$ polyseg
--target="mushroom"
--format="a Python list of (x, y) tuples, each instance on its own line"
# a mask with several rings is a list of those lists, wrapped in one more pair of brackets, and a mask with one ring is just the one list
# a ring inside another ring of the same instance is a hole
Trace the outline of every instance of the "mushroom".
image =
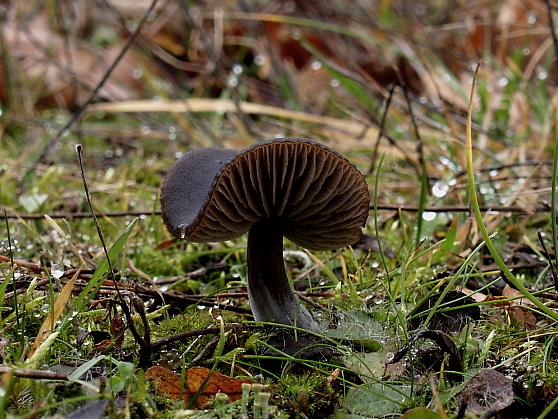
[(193, 242), (215, 242), (235, 239), (248, 232), (247, 255), (247, 285), (250, 304), (256, 321), (273, 322), (295, 326), (312, 331), (317, 330), (317, 324), (309, 312), (299, 301), (288, 281), (283, 258), (283, 236), (302, 247), (312, 250), (331, 250), (352, 245), (358, 241), (369, 212), (369, 192), (364, 177), (353, 164), (332, 149), (312, 141), (294, 138), (285, 138), (262, 141), (239, 152), (227, 149), (207, 148), (190, 151), (172, 166), (163, 182), (161, 193), (162, 218), (167, 228), (175, 237)]

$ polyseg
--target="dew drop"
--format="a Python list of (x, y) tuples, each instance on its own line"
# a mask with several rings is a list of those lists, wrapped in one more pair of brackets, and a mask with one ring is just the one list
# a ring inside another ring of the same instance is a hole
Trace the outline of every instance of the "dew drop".
[(319, 61), (317, 60), (313, 60), (311, 64), (311, 68), (314, 70), (318, 70), (322, 67), (322, 63)]
[(51, 262), (51, 274), (54, 278), (59, 279), (61, 278), (64, 273), (64, 271), (61, 267), (60, 265), (56, 264), (53, 262)]
[(290, 13), (294, 11), (296, 7), (296, 5), (294, 1), (287, 1), (284, 6), (284, 8), (285, 12)]
[(183, 224), (183, 225), (178, 226), (179, 234), (179, 238), (181, 239), (185, 239), (186, 235), (186, 231), (188, 226), (187, 224)]
[(537, 12), (535, 11), (530, 11), (528, 15), (527, 22), (532, 25), (533, 24), (535, 24), (537, 20)]
[(340, 81), (337, 79), (332, 79), (330, 82), (331, 87), (336, 88), (340, 86)]
[(230, 87), (234, 87), (238, 86), (239, 82), (237, 77), (233, 76), (230, 76), (228, 80), (228, 84)]
[(232, 68), (232, 70), (235, 75), (239, 75), (242, 74), (243, 70), (243, 69), (242, 65), (238, 64), (235, 64)]
[(445, 196), (448, 192), (449, 190), (449, 186), (446, 182), (440, 181), (439, 181), (434, 184), (432, 188), (432, 192), (435, 197), (441, 198)]
[(139, 68), (137, 68), (132, 71), (132, 78), (138, 80), (136, 79), (140, 79), (143, 75), (143, 71)]
[(548, 77), (548, 73), (545, 71), (541, 71), (537, 73), (537, 79), (542, 80), (546, 80)]
[(422, 218), (426, 221), (431, 221), (435, 219), (436, 217), (436, 212), (430, 211), (425, 211), (422, 216)]
[(254, 59), (254, 63), (259, 66), (263, 65), (265, 63), (266, 59), (264, 55), (258, 54)]

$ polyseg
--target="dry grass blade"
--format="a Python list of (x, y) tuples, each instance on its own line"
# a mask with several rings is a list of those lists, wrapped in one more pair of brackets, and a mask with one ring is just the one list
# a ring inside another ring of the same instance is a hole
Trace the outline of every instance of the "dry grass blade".
[[(243, 113), (247, 114), (264, 115), (308, 123), (322, 125), (337, 131), (341, 134), (333, 147), (338, 151), (343, 152), (357, 148), (372, 148), (377, 141), (379, 131), (377, 127), (370, 125), (366, 125), (361, 122), (330, 117), (290, 110), (283, 108), (242, 101), (238, 104)], [(138, 113), (142, 112), (199, 113), (207, 112), (222, 113), (233, 113), (237, 111), (237, 107), (234, 101), (229, 99), (218, 99), (192, 98), (184, 100), (171, 100), (167, 101), (141, 100), (95, 104), (88, 107), (87, 112), (93, 112), (100, 111), (110, 113)], [(396, 149), (389, 147), (389, 154), (397, 153)], [(336, 134), (330, 131), (330, 140), (335, 139)], [(429, 135), (441, 135), (433, 130)], [(381, 148), (380, 152), (388, 151)]]
[(48, 314), (40, 328), (33, 345), (28, 355), (29, 358), (31, 358), (40, 345), (53, 331), (55, 326), (67, 304), (72, 292), (75, 283), (82, 269), (81, 267), (65, 285), (54, 303), (53, 311)]

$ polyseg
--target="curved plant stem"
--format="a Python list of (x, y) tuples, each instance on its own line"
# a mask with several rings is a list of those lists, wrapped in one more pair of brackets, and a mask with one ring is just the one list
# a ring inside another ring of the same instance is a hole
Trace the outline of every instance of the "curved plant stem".
[(467, 164), (468, 186), (472, 206), (479, 229), (483, 236), (487, 248), (501, 270), (503, 276), (518, 290), (537, 307), (540, 311), (553, 320), (558, 320), (558, 314), (550, 309), (528, 291), (514, 276), (500, 256), (497, 251), (484, 224), (482, 215), (477, 198), (473, 164), (472, 137), (472, 121), (473, 101), (477, 77), (481, 63), (480, 61), (475, 70), (470, 96), (466, 129), (466, 150)]

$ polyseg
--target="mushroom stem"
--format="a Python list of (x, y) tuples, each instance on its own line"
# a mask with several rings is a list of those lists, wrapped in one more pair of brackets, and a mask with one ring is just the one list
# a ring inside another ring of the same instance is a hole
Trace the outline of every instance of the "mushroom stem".
[(317, 324), (307, 309), (301, 304), (290, 285), (286, 275), (283, 257), (283, 234), (280, 219), (266, 219), (253, 224), (248, 233), (247, 262), (247, 273), (248, 293), (253, 314), (256, 321), (274, 322), (283, 324), (292, 325), (311, 331), (317, 330)]

